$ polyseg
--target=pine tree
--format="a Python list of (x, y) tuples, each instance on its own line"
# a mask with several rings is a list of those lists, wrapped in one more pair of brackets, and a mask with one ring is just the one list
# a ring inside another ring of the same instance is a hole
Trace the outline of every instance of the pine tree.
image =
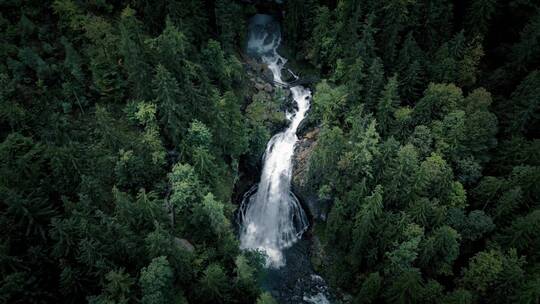
[(166, 6), (167, 14), (174, 25), (180, 29), (181, 29), (191, 43), (196, 46), (200, 46), (208, 41), (210, 34), (209, 19), (207, 10), (203, 2), (199, 0), (173, 0), (167, 2)]
[(475, 0), (471, 1), (470, 5), (467, 10), (466, 23), (472, 36), (478, 35), (484, 37), (488, 34), (488, 30), (497, 5), (497, 0)]
[(243, 17), (242, 7), (237, 2), (229, 0), (217, 0), (215, 4), (215, 19), (220, 39), (223, 46), (226, 51), (231, 52), (244, 41), (245, 22), (243, 18), (238, 18), (239, 16)]
[(134, 98), (146, 99), (150, 97), (151, 91), (150, 85), (151, 71), (150, 67), (146, 60), (146, 53), (144, 49), (144, 42), (140, 21), (136, 19), (134, 10), (128, 7), (122, 11), (120, 26), (121, 37), (119, 50), (124, 59), (125, 64), (124, 65), (127, 72), (129, 81), (134, 85)]
[(372, 193), (371, 195), (364, 198), (361, 206), (361, 210), (356, 214), (355, 219), (354, 226), (352, 234), (354, 242), (354, 248), (353, 250), (357, 258), (356, 264), (359, 264), (361, 260), (361, 256), (369, 249), (369, 244), (370, 236), (376, 226), (376, 222), (383, 212), (383, 192), (382, 188), (379, 184)]
[(389, 166), (385, 195), (387, 201), (396, 204), (404, 204), (411, 201), (413, 199), (412, 190), (416, 181), (414, 175), (417, 171), (419, 167), (419, 156), (416, 148), (412, 144), (408, 144), (400, 147), (396, 157)]
[(378, 130), (381, 135), (384, 136), (388, 134), (394, 126), (394, 121), (393, 119), (394, 113), (399, 105), (400, 102), (398, 92), (398, 85), (397, 74), (389, 78), (381, 97), (378, 102), (377, 109), (377, 114), (376, 116), (378, 124)]
[(420, 300), (420, 296), (422, 292), (423, 287), (423, 283), (421, 275), (418, 269), (413, 268), (402, 273), (392, 280), (392, 282), (388, 289), (386, 289), (384, 293), (386, 301), (393, 303), (407, 304), (418, 303)]
[(509, 119), (506, 123), (510, 125), (510, 130), (515, 133), (520, 132), (527, 134), (528, 133), (538, 129), (540, 118), (540, 71), (533, 71), (523, 80), (512, 94), (512, 99), (511, 120)]
[(355, 302), (358, 303), (375, 303), (380, 293), (381, 286), (383, 280), (379, 273), (375, 272), (376, 273), (370, 273), (367, 277), (362, 284), (360, 291), (356, 297)]
[(540, 238), (537, 232), (540, 225), (540, 210), (534, 210), (528, 214), (513, 221), (510, 227), (505, 228), (501, 234), (497, 238), (498, 242), (508, 248), (515, 248), (520, 255), (526, 255), (530, 261), (539, 261), (538, 249), (540, 248)]
[[(344, 82), (347, 88), (348, 93), (347, 95), (348, 103), (350, 106), (358, 104), (364, 102), (363, 100), (364, 82), (368, 79), (366, 79), (364, 62), (361, 58), (357, 58), (354, 62), (350, 67), (343, 69), (348, 69), (343, 77)], [(340, 61), (338, 61), (338, 66), (336, 69), (336, 74), (340, 74), (338, 70)]]
[(383, 7), (383, 14), (384, 16), (381, 35), (382, 37), (382, 56), (385, 66), (389, 67), (393, 65), (395, 60), (397, 46), (400, 41), (400, 32), (408, 26), (416, 24), (416, 20), (412, 20), (413, 18), (410, 13), (412, 6), (416, 4), (415, 1), (408, 0), (404, 1), (397, 0), (395, 1), (391, 1)]
[(347, 96), (346, 88), (343, 86), (332, 88), (328, 82), (323, 81), (317, 85), (317, 89), (315, 94), (313, 97), (314, 116), (322, 121), (325, 125), (332, 126), (338, 121), (338, 118), (342, 113), (346, 106)]
[(453, 174), (451, 168), (445, 160), (438, 154), (433, 153), (421, 163), (420, 168), (416, 175), (418, 181), (416, 190), (419, 194), (435, 198), (446, 199), (451, 191), (451, 186), (453, 178)]
[(376, 53), (377, 49), (374, 37), (378, 30), (373, 26), (375, 15), (371, 13), (366, 19), (362, 27), (361, 38), (357, 45), (358, 53), (359, 57), (365, 62), (371, 64), (376, 58)]
[(256, 304), (277, 304), (276, 300), (272, 297), (270, 293), (266, 292), (261, 293), (261, 294), (257, 300)]
[(434, 120), (441, 120), (445, 115), (449, 113), (457, 107), (457, 105), (462, 103), (463, 98), (461, 89), (452, 84), (430, 84), (424, 93), (424, 97), (416, 104), (413, 114), (413, 120), (418, 124), (428, 124)]
[(229, 155), (233, 158), (236, 159), (246, 151), (248, 147), (247, 128), (240, 109), (240, 100), (233, 92), (228, 91), (221, 97), (217, 106), (216, 125), (214, 128), (215, 137), (217, 142), (217, 146), (220, 148), (223, 155)]
[(223, 268), (217, 264), (210, 264), (206, 269), (200, 281), (200, 300), (204, 303), (214, 303), (225, 302), (228, 296), (229, 284), (228, 279)]
[(374, 110), (376, 107), (377, 101), (384, 86), (384, 73), (383, 66), (380, 59), (378, 57), (374, 59), (369, 67), (365, 77), (366, 81), (364, 85), (364, 96), (363, 101), (365, 104), (367, 110)]
[(418, 45), (411, 31), (407, 35), (399, 52), (396, 72), (400, 75), (400, 96), (402, 96), (408, 104), (413, 104), (417, 99), (419, 97), (425, 83), (425, 73), (424, 69), (425, 55)]
[(498, 121), (496, 116), (488, 110), (492, 102), (491, 94), (481, 87), (471, 92), (464, 100), (464, 105), (461, 107), (464, 108), (466, 117), (464, 135), (464, 139), (462, 143), (466, 150), (477, 159), (483, 162), (489, 160), (488, 151), (497, 145), (497, 140), (495, 136), (498, 130)]
[(333, 15), (327, 6), (320, 6), (317, 11), (314, 23), (315, 24), (309, 44), (310, 48), (308, 52), (308, 56), (312, 64), (321, 69), (332, 66), (335, 59), (335, 54), (337, 46), (336, 33), (332, 25), (334, 21)]
[(146, 267), (142, 269), (139, 281), (139, 284), (142, 290), (142, 296), (141, 303), (146, 304), (161, 304), (170, 303), (172, 299), (173, 272), (167, 259), (163, 256), (152, 259), (154, 260)]
[(156, 69), (156, 74), (153, 81), (153, 89), (156, 96), (155, 102), (158, 107), (158, 111), (160, 122), (166, 131), (166, 133), (172, 142), (178, 145), (183, 132), (185, 132), (187, 121), (185, 104), (179, 103), (180, 99), (180, 91), (178, 83), (172, 74), (163, 65), (158, 65)]
[(446, 226), (442, 226), (434, 231), (432, 235), (428, 237), (422, 245), (423, 249), (419, 257), (419, 264), (433, 272), (440, 274), (452, 275), (452, 267), (459, 254), (459, 247), (460, 235), (453, 228)]
[(448, 41), (451, 35), (451, 31), (453, 20), (453, 4), (446, 0), (438, 0), (434, 1), (423, 1), (423, 5), (417, 7), (422, 11), (416, 14), (424, 16), (422, 27), (419, 30), (423, 39), (421, 43), (427, 50), (431, 52), (438, 48), (442, 43), (444, 41)]
[[(155, 58), (154, 61), (166, 68), (180, 82), (184, 80), (188, 77), (186, 69), (187, 62), (187, 53), (191, 51), (191, 45), (189, 45), (185, 36), (172, 22), (170, 18), (167, 18), (165, 22), (165, 27), (162, 33), (157, 38), (150, 39), (145, 42), (150, 48)], [(174, 57), (174, 61), (170, 59)]]
[(539, 63), (540, 58), (537, 51), (540, 47), (540, 11), (536, 10), (536, 14), (531, 18), (530, 18), (520, 34), (520, 38), (519, 42), (513, 45), (510, 54), (512, 68), (521, 71), (529, 70)]

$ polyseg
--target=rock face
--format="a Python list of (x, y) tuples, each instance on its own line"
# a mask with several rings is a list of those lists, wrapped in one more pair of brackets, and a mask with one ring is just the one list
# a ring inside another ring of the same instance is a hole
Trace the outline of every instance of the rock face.
[(314, 221), (325, 221), (329, 208), (328, 203), (320, 200), (319, 199), (316, 192), (308, 187), (308, 181), (309, 161), (312, 153), (317, 144), (317, 140), (320, 129), (317, 127), (305, 133), (299, 140), (297, 144), (293, 158), (293, 174), (292, 185), (294, 193), (298, 196), (308, 209)]
[[(244, 99), (244, 104), (242, 108), (253, 121), (264, 125), (272, 135), (285, 127), (288, 123), (285, 113), (286, 107), (291, 99), (289, 90), (283, 90), (285, 93), (285, 102), (280, 101), (277, 94), (282, 91), (273, 87), (273, 75), (266, 64), (244, 55), (243, 60), (244, 69), (247, 75), (246, 93)], [(239, 168), (240, 176), (238, 181), (236, 182), (233, 197), (233, 201), (237, 203), (241, 203), (244, 193), (247, 191), (258, 181), (260, 174), (261, 167), (253, 161), (244, 158), (240, 160)], [(258, 159), (262, 158), (263, 149)]]

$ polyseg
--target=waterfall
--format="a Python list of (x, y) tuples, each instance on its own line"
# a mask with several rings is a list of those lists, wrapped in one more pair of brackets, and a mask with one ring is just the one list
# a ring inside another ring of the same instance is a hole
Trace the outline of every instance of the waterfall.
[[(241, 223), (240, 234), (241, 249), (256, 249), (265, 252), (267, 256), (267, 266), (277, 268), (286, 264), (281, 250), (291, 246), (299, 240), (308, 227), (308, 219), (297, 198), (291, 190), (292, 166), (292, 158), (297, 140), (296, 132), (310, 105), (311, 91), (301, 86), (295, 86), (290, 89), (297, 108), (291, 113), (286, 113), (290, 123), (287, 129), (273, 136), (268, 143), (265, 152), (262, 172), (259, 184), (245, 195), (239, 213)], [(287, 60), (279, 55), (277, 51), (281, 41), (280, 24), (269, 15), (255, 15), (250, 22), (247, 50), (250, 55), (261, 59), (271, 71), (277, 85), (287, 85), (282, 79), (282, 71)]]

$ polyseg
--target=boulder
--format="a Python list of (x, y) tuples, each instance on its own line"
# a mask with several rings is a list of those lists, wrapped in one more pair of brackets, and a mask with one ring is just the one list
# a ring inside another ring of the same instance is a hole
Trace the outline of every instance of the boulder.
[(194, 252), (195, 248), (188, 240), (181, 238), (175, 237), (174, 240), (175, 245), (179, 248), (186, 251), (190, 252)]
[(272, 82), (274, 81), (274, 77), (272, 72), (268, 67), (267, 65), (263, 65), (263, 68), (261, 72), (262, 76), (265, 80), (265, 81)]
[(283, 92), (284, 92), (284, 96), (287, 98), (289, 98), (291, 95), (291, 91), (288, 89), (284, 89)]
[(264, 86), (264, 90), (269, 93), (273, 92), (273, 88), (272, 85), (271, 85), (268, 83), (267, 82)]
[(258, 91), (262, 91), (265, 90), (265, 84), (258, 82), (256, 82), (254, 86), (255, 86), (255, 87)]

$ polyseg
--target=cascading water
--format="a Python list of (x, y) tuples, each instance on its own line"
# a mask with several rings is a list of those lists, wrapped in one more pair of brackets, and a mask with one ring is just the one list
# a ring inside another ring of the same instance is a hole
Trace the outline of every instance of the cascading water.
[[(240, 236), (241, 248), (246, 249), (256, 249), (264, 251), (267, 256), (267, 266), (277, 268), (286, 264), (281, 250), (291, 246), (299, 240), (309, 225), (307, 217), (298, 200), (291, 190), (292, 158), (297, 140), (296, 132), (299, 125), (304, 118), (309, 108), (311, 95), (310, 90), (301, 86), (295, 86), (290, 89), (297, 108), (293, 113), (287, 113), (290, 124), (286, 130), (273, 136), (267, 145), (264, 157), (264, 163), (260, 181), (255, 191), (249, 192), (244, 199), (240, 212), (241, 222)], [(267, 64), (273, 75), (276, 84), (285, 87), (286, 83), (282, 79), (282, 73), (286, 60), (277, 53), (281, 38), (279, 24), (269, 15), (255, 15), (250, 22), (248, 45), (248, 53), (254, 57), (258, 57)]]
[(310, 241), (301, 238), (309, 225), (307, 217), (298, 200), (291, 190), (292, 158), (297, 140), (296, 131), (309, 109), (311, 96), (310, 90), (301, 86), (289, 87), (281, 72), (287, 72), (294, 78), (299, 78), (291, 71), (284, 68), (287, 60), (276, 53), (281, 41), (279, 22), (269, 15), (255, 15), (250, 21), (247, 50), (249, 55), (260, 59), (267, 64), (273, 75), (273, 79), (277, 86), (290, 90), (297, 109), (287, 114), (290, 123), (287, 129), (273, 136), (268, 143), (264, 156), (263, 168), (259, 184), (245, 194), (239, 211), (241, 248), (262, 250), (267, 256), (267, 266), (265, 278), (261, 283), (263, 288), (269, 291), (282, 304), (296, 304), (301, 303), (328, 304), (333, 297), (331, 292), (324, 279), (315, 273), (309, 259)]

